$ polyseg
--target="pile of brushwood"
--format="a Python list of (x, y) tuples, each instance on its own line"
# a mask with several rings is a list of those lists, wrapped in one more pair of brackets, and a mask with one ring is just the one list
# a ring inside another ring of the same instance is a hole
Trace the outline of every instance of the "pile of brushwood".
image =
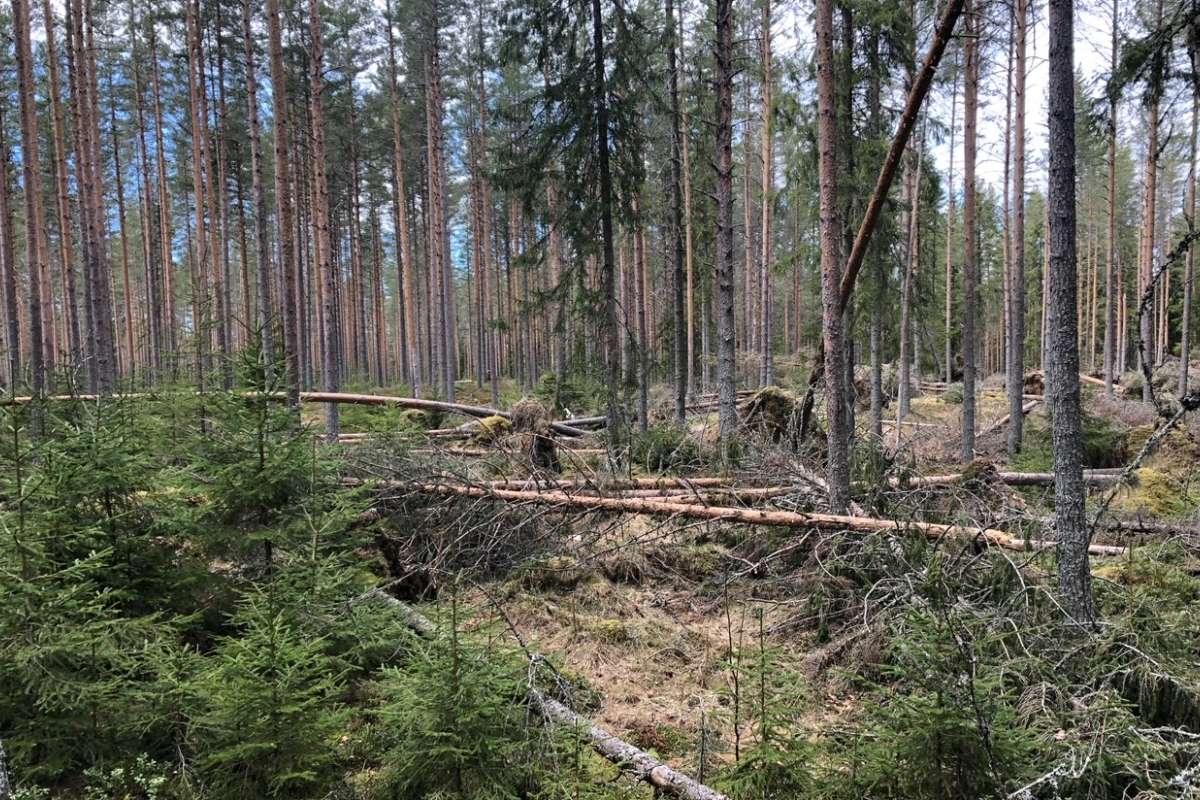
[[(774, 609), (771, 619), (713, 656), (705, 671), (726, 699), (683, 744), (645, 735), (646, 747), (729, 798), (1195, 797), (1200, 779), (1200, 566), (1193, 541), (1152, 542), (1094, 565), (1103, 623), (1093, 631), (1072, 625), (1055, 602), (1053, 554), (1000, 552), (963, 539), (766, 529), (726, 522), (631, 524), (628, 516), (499, 503), (489, 498), (450, 498), (345, 481), (349, 475), (425, 481), (435, 467), (462, 480), (473, 466), (415, 460), (401, 453), (349, 469), (341, 452), (317, 442), (282, 405), (233, 394), (197, 395), (183, 387), (152, 399), (83, 401), (42, 408), (36, 436), (29, 406), (4, 408), (0, 452), (0, 740), (16, 798), (649, 798), (655, 790), (594, 754), (579, 730), (547, 723), (545, 698), (600, 718), (607, 699), (581, 674), (551, 667), (560, 654), (537, 655), (503, 610), (507, 599), (532, 593), (549, 603), (602, 586), (660, 583), (714, 610), (732, 602)], [(855, 455), (860, 502), (872, 513), (908, 514), (910, 490), (888, 492), (880, 453), (865, 450)], [(682, 441), (658, 431), (643, 445), (649, 462), (666, 466)], [(419, 632), (380, 590), (417, 606), (436, 626)], [(250, 356), (240, 372), (240, 389), (273, 390)], [(664, 568), (673, 546), (706, 554), (685, 570)], [(787, 456), (763, 448), (759, 468), (786, 475)], [(779, 502), (811, 509), (820, 495), (799, 490)], [(937, 488), (946, 508), (975, 486)], [(652, 541), (655, 558), (634, 557)], [(691, 468), (706, 455), (688, 451)]]

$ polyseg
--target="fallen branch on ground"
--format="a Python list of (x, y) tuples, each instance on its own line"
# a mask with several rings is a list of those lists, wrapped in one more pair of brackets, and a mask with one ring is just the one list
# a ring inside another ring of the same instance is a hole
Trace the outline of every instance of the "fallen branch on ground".
[[(1016, 551), (1039, 551), (1056, 547), (1055, 542), (1019, 538), (1000, 530), (970, 526), (914, 521), (890, 520), (867, 517), (725, 507), (632, 498), (581, 496), (558, 491), (540, 492), (516, 491), (453, 483), (413, 483), (402, 487), (410, 493), (485, 498), (594, 511), (606, 511), (668, 517), (675, 516), (782, 528), (891, 533), (913, 530), (935, 539), (951, 536), (980, 539), (992, 545)], [(1117, 546), (1091, 545), (1088, 551), (1094, 555), (1121, 555), (1127, 548)]]
[[(889, 479), (889, 485), (895, 488), (909, 488), (952, 485), (963, 479), (963, 473), (911, 477), (906, 480), (895, 478)], [(1051, 486), (1054, 482), (1054, 473), (1024, 472), (1003, 472), (996, 472), (996, 477), (1004, 484), (1012, 486)], [(1101, 486), (1111, 485), (1119, 481), (1119, 474), (1109, 470), (1084, 470), (1083, 477), (1085, 483)]]
[[(1009, 423), (1012, 414), (1006, 414), (976, 435), (978, 437), (984, 437), (1002, 428)], [(1027, 415), (1042, 401), (1038, 400), (1034, 400), (1029, 402), (1022, 406), (1022, 415)]]
[[(574, 731), (589, 741), (595, 751), (630, 776), (650, 784), (658, 791), (689, 800), (727, 800), (726, 796), (713, 790), (665, 764), (650, 754), (620, 739), (531, 685), (526, 692), (527, 703), (554, 725)], [(377, 589), (366, 596), (378, 599), (399, 613), (407, 626), (424, 638), (431, 638), (436, 635), (437, 629), (434, 623), (406, 604)], [(530, 660), (536, 663), (545, 663), (545, 659), (536, 653), (529, 653)]]

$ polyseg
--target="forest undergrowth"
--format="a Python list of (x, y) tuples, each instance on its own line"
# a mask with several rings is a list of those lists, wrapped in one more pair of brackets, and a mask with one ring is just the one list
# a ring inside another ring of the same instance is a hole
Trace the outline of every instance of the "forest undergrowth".
[[(518, 466), (410, 454), (406, 437), (341, 449), (320, 441), (280, 404), (236, 395), (197, 395), (183, 388), (147, 398), (57, 403), (42, 410), (43, 435), (34, 437), (28, 405), (5, 407), (0, 472), (0, 736), (18, 798), (620, 798), (652, 795), (592, 752), (576, 731), (547, 724), (525, 700), (531, 684), (730, 798), (1192, 797), (1200, 777), (1200, 567), (1194, 535), (1142, 541), (1123, 556), (1094, 561), (1102, 623), (1096, 631), (1079, 631), (1055, 603), (1052, 554), (1004, 552), (961, 539), (798, 531), (545, 509), (478, 499), (433, 498), (401, 489), (374, 491), (370, 478), (485, 480), (513, 476)], [(855, 454), (856, 503), (875, 516), (1026, 526), (1031, 534), (1045, 490), (1000, 487), (983, 472), (946, 487), (883, 489), (927, 466), (864, 443)], [(734, 471), (795, 486), (771, 502), (780, 509), (820, 509), (801, 457), (787, 442), (749, 436)], [(661, 425), (634, 439), (635, 474), (719, 472), (702, 437)], [(372, 591), (379, 587), (420, 609), (438, 628), (423, 638)], [(1166, 461), (1194, 456), (1186, 430), (1154, 469), (1171, 481), (1179, 474)], [(249, 358), (241, 375), (245, 386), (271, 388)], [(1189, 495), (1177, 493), (1169, 514), (1195, 513)], [(1030, 458), (1037, 457), (1039, 427), (1030, 425)]]

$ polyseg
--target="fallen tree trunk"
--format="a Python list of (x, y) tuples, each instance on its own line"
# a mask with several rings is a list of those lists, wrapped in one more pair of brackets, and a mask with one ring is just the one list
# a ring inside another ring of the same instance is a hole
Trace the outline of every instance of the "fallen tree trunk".
[[(1135, 518), (1108, 517), (1100, 520), (1095, 525), (1096, 529), (1110, 532), (1147, 534), (1166, 537), (1183, 536), (1195, 536), (1200, 537), (1200, 528), (1193, 525), (1176, 524), (1168, 522), (1154, 521)], [(1053, 527), (1054, 521), (1054, 516), (1047, 516), (1037, 519), (1041, 524)]]
[[(511, 413), (486, 407), (409, 397), (348, 393), (305, 391), (298, 394), (301, 402), (388, 406), (460, 415), (479, 419), (495, 416), (511, 419)], [(155, 397), (153, 393), (134, 393), (123, 395), (103, 395), (89, 394), (67, 395), (51, 395), (42, 397), (42, 401), (93, 401), (103, 398), (126, 399), (141, 399)], [(584, 436), (588, 432), (570, 425), (573, 419), (561, 422), (550, 422), (554, 431), (565, 436)], [(32, 402), (32, 396), (0, 397), (0, 406), (22, 405)], [(267, 393), (268, 399), (283, 401), (287, 395), (280, 393)], [(260, 392), (240, 392), (241, 396), (251, 399), (263, 396)], [(579, 420), (584, 424), (594, 426), (599, 418), (590, 417)]]
[[(1012, 414), (1005, 414), (1005, 415), (977, 434), (977, 437), (984, 437), (1002, 428), (1009, 423)], [(1022, 415), (1027, 415), (1042, 401), (1038, 400), (1033, 400), (1022, 406)]]
[[(658, 791), (687, 800), (729, 800), (726, 796), (711, 789), (660, 761), (650, 754), (624, 741), (583, 717), (562, 703), (550, 697), (531, 685), (526, 692), (527, 703), (554, 725), (571, 730), (587, 740), (596, 752), (630, 776), (650, 784)], [(406, 625), (424, 638), (431, 638), (436, 635), (437, 629), (434, 623), (406, 604), (377, 589), (368, 596), (378, 598), (401, 615)], [(544, 658), (535, 653), (527, 653), (531, 661), (546, 663)]]
[[(407, 450), (407, 454), (420, 455), (454, 455), (470, 457), (483, 457), (493, 455), (515, 455), (517, 451), (494, 448), (447, 447), (443, 448), (415, 448)], [(577, 455), (603, 455), (608, 452), (602, 448), (564, 448), (562, 452)]]
[[(402, 486), (411, 493), (484, 498), (581, 509), (587, 511), (606, 511), (668, 517), (675, 516), (775, 527), (889, 533), (912, 529), (934, 539), (953, 536), (981, 539), (992, 545), (1016, 551), (1034, 551), (1050, 549), (1056, 546), (1055, 542), (1019, 538), (1000, 530), (967, 526), (917, 521), (890, 520), (866, 517), (713, 506), (633, 498), (579, 496), (556, 491), (544, 492), (516, 491), (453, 483), (415, 483)], [(1093, 555), (1119, 555), (1125, 553), (1125, 547), (1093, 545), (1088, 550)]]
[[(1012, 486), (1052, 486), (1054, 482), (1054, 473), (1016, 472), (1003, 472), (996, 472), (996, 477), (1004, 484)], [(889, 479), (889, 486), (896, 488), (909, 488), (952, 485), (964, 478), (962, 473), (913, 477), (906, 480), (896, 478)], [(1084, 470), (1083, 476), (1085, 483), (1097, 486), (1107, 486), (1115, 484), (1120, 478), (1120, 474), (1107, 470)]]
[[(480, 419), (495, 416), (511, 419), (510, 413), (492, 408), (418, 398), (377, 395), (326, 392), (300, 392), (300, 401), (305, 402), (317, 402), (349, 404), (390, 406), (420, 410), (456, 414)], [(565, 436), (585, 436), (586, 432), (562, 422), (550, 422), (555, 432)], [(246, 393), (247, 396), (256, 396), (256, 393)]]

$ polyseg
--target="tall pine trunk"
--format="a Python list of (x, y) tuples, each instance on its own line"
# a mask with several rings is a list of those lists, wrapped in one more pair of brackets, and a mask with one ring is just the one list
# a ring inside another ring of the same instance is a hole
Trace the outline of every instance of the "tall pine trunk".
[(716, 145), (717, 149), (716, 168), (717, 217), (716, 244), (716, 280), (717, 368), (719, 431), (724, 447), (731, 443), (737, 423), (735, 400), (736, 388), (734, 267), (732, 130), (733, 54), (733, 0), (716, 0)]
[(1050, 406), (1055, 473), (1055, 501), (1059, 589), (1067, 611), (1080, 624), (1091, 624), (1096, 618), (1088, 553), (1089, 535), (1085, 511), (1085, 494), (1082, 472), (1082, 441), (1078, 343), (1075, 184), (1075, 122), (1073, 52), (1073, 0), (1049, 0), (1049, 161), (1048, 206), (1051, 211), (1050, 237), (1052, 282), (1049, 302), (1050, 342), (1046, 389)]
[[(29, 320), (30, 384), (33, 395), (40, 396), (45, 392), (46, 386), (41, 278), (44, 268), (40, 234), (42, 222), (37, 116), (31, 37), (30, 0), (13, 0), (13, 25), (18, 76), (24, 201), (26, 230), (26, 259), (29, 289)], [(34, 429), (38, 430), (40, 423), (39, 416), (34, 416)]]
[(840, 298), (842, 233), (838, 210), (837, 185), (837, 129), (833, 45), (833, 0), (816, 0), (815, 24), (817, 80), (817, 135), (823, 316), (822, 321), (823, 355), (828, 423), (828, 444), (827, 469), (830, 507), (836, 513), (846, 512), (849, 502), (849, 455), (850, 435), (845, 414), (846, 386), (842, 370), (845, 349)]
[(1016, 0), (1015, 19), (1014, 141), (1012, 193), (1013, 218), (1010, 241), (1009, 310), (1007, 391), (1010, 416), (1007, 443), (1008, 453), (1013, 456), (1019, 451), (1022, 443), (1024, 415), (1022, 411), (1025, 361), (1024, 356), (1025, 328), (1025, 201), (1026, 86), (1027, 42), (1029, 14), (1029, 0)]
[(292, 192), (286, 75), (284, 68), (279, 0), (267, 0), (267, 10), (274, 127), (273, 134), (277, 230), (282, 280), (283, 340), (285, 375), (289, 406), (298, 412), (300, 373), (299, 332), (298, 318), (301, 310), (295, 305), (297, 267), (296, 263), (294, 198)]
[(979, 65), (979, 10), (971, 0), (966, 10), (964, 51), (965, 55), (964, 100), (963, 234), (964, 252), (963, 286), (964, 292), (962, 353), (963, 357), (962, 442), (960, 457), (967, 464), (974, 459), (976, 396), (975, 389), (976, 365), (976, 318), (977, 296), (976, 223), (977, 209), (975, 175), (976, 162)]

